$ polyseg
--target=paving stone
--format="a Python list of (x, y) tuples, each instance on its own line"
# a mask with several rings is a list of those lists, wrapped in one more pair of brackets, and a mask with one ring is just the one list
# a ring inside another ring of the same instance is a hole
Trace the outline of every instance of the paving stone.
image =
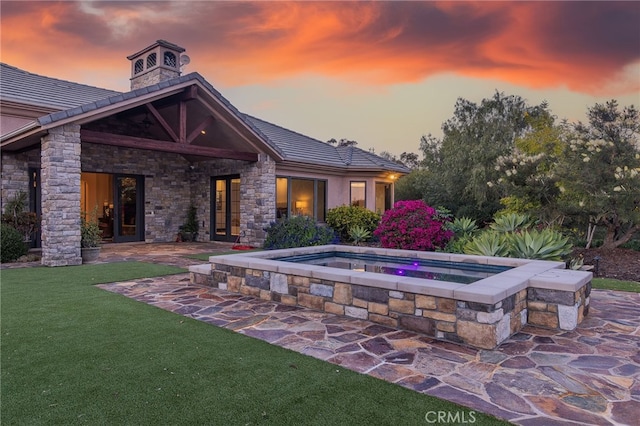
[(527, 396), (526, 399), (549, 417), (566, 420), (571, 418), (572, 422), (597, 425), (612, 425), (605, 417), (567, 404), (557, 397), (537, 396)]
[(379, 338), (374, 338), (361, 343), (360, 345), (367, 351), (376, 355), (383, 355), (388, 353), (394, 351), (394, 349), (383, 337), (377, 337)]
[(640, 411), (640, 402), (636, 401), (626, 401), (624, 402), (616, 402), (612, 403), (611, 411), (611, 415), (612, 419), (620, 424), (629, 425), (638, 424), (639, 415)]
[[(640, 410), (640, 383), (637, 379), (640, 372), (640, 294), (593, 290), (590, 297), (590, 312), (573, 332), (550, 330), (527, 325), (495, 350), (481, 350), (438, 340), (420, 333), (394, 329), (365, 320), (330, 314), (229, 292), (209, 287), (190, 285), (188, 273), (97, 286), (103, 289), (220, 327), (239, 328), (239, 332), (319, 359), (336, 363), (338, 368), (347, 368), (391, 381), (412, 390), (440, 397), (521, 425), (636, 424)], [(103, 249), (111, 262), (124, 258), (176, 265), (182, 267), (202, 262), (180, 256), (194, 251), (186, 248), (189, 243), (176, 244), (117, 246), (118, 253)], [(213, 244), (189, 245), (203, 248), (203, 252), (212, 253), (212, 248), (227, 252), (228, 246)]]
[(504, 387), (491, 382), (485, 384), (485, 389), (492, 403), (518, 413), (529, 414), (536, 414), (536, 411), (522, 398), (516, 394), (508, 390)]
[(436, 386), (442, 383), (436, 377), (427, 377), (419, 375), (415, 375), (410, 377), (405, 378), (396, 383), (419, 392), (423, 392)]
[(358, 372), (362, 373), (371, 369), (380, 363), (377, 357), (372, 356), (363, 352), (356, 353), (351, 353), (337, 354), (327, 360), (330, 362)]
[(409, 365), (413, 363), (415, 357), (415, 353), (405, 352), (399, 352), (401, 353), (396, 353), (388, 355), (384, 358), (385, 362), (389, 363), (398, 364), (404, 364)]
[(515, 357), (507, 359), (499, 365), (505, 368), (522, 369), (530, 369), (535, 367), (536, 363), (529, 358), (524, 356), (517, 356)]

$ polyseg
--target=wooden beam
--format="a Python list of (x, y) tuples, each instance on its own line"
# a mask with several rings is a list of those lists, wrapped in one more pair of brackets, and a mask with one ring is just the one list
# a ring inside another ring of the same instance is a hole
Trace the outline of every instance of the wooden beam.
[(169, 135), (175, 142), (178, 142), (178, 137), (170, 126), (157, 110), (151, 103), (144, 104), (154, 117), (160, 124), (162, 127)]
[(258, 153), (237, 151), (225, 149), (197, 146), (166, 141), (159, 141), (150, 139), (99, 132), (81, 129), (81, 141), (114, 146), (118, 146), (146, 150), (174, 153), (184, 155), (190, 155), (214, 158), (234, 159), (255, 162), (258, 160)]
[(196, 137), (202, 133), (200, 132), (204, 130), (204, 129), (215, 121), (215, 119), (213, 116), (209, 116), (199, 124), (189, 135), (186, 140), (186, 144), (191, 144)]
[(197, 99), (198, 93), (197, 87), (196, 85), (192, 85), (184, 89), (181, 98), (181, 100), (186, 101)]
[(188, 143), (187, 142), (186, 134), (187, 130), (186, 128), (187, 124), (187, 105), (185, 101), (180, 101), (179, 106), (179, 137), (178, 142), (184, 144)]

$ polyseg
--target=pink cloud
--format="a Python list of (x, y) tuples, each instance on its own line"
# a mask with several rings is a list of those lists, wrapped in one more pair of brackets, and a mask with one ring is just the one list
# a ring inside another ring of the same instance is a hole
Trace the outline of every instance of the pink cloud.
[(122, 73), (125, 56), (160, 38), (185, 46), (193, 61), (188, 70), (198, 71), (218, 83), (233, 85), (264, 83), (301, 75), (323, 75), (364, 84), (393, 84), (419, 81), (442, 73), (501, 80), (533, 88), (565, 87), (578, 92), (596, 94), (615, 86), (616, 95), (640, 90), (639, 75), (623, 75), (624, 70), (640, 64), (640, 41), (636, 30), (640, 18), (640, 2), (257, 2), (182, 2), (91, 2), (89, 6), (68, 2), (2, 2), (2, 60), (31, 71), (57, 75), (65, 69), (83, 69), (90, 72)]

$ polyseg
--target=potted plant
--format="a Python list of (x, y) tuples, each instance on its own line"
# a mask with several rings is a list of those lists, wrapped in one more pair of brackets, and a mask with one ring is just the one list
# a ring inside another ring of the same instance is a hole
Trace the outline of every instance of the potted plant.
[(84, 264), (96, 261), (99, 256), (101, 247), (100, 246), (102, 239), (102, 232), (99, 226), (97, 218), (97, 205), (90, 215), (84, 211), (81, 218), (81, 256)]
[(185, 222), (180, 228), (180, 236), (182, 241), (196, 241), (199, 229), (199, 224), (197, 218), (197, 207), (191, 203), (187, 212), (187, 216)]

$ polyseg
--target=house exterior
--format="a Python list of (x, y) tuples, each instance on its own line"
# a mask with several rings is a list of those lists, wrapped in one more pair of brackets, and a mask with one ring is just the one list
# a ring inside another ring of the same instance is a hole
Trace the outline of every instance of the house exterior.
[(200, 241), (235, 241), (259, 246), (265, 238), (264, 228), (277, 219), (297, 214), (307, 215), (323, 222), (328, 209), (345, 204), (357, 204), (378, 212), (392, 207), (394, 179), (410, 171), (405, 167), (355, 147), (336, 147), (240, 112), (198, 73), (182, 75), (180, 69), (185, 49), (162, 39), (128, 57), (131, 65), (131, 91), (122, 93), (33, 74), (6, 64), (1, 65), (0, 90), (2, 205), (21, 191), (29, 193), (30, 208), (42, 218), (37, 244), (42, 247), (42, 263), (48, 267), (81, 264), (80, 231), (81, 214), (96, 210), (104, 238), (115, 243), (137, 241), (150, 243), (175, 241), (190, 205), (196, 206)]

